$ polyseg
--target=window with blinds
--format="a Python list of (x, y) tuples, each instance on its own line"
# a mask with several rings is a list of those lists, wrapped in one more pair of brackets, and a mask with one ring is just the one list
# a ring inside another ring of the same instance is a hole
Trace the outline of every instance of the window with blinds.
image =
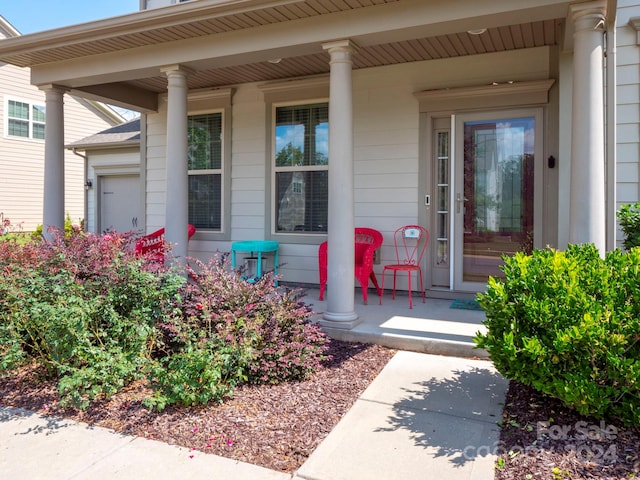
[(281, 106), (275, 108), (275, 156), (274, 161), (275, 189), (275, 213), (276, 225), (275, 229), (277, 233), (327, 233), (328, 200), (328, 103), (316, 104)]
[(193, 225), (199, 230), (221, 231), (222, 225), (222, 200), (223, 152), (222, 141), (223, 135), (222, 112), (188, 116), (188, 163), (189, 185), (189, 223)]

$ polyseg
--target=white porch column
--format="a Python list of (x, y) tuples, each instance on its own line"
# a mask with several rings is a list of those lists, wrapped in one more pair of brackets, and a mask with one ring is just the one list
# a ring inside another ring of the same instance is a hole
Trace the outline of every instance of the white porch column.
[(603, 255), (606, 248), (606, 199), (605, 192), (606, 178), (604, 136), (604, 96), (603, 35), (605, 23), (605, 7), (604, 0), (571, 5), (571, 13), (575, 26), (574, 36), (573, 79), (570, 212), (569, 242), (574, 244), (594, 243)]
[(50, 228), (63, 230), (65, 217), (64, 206), (65, 189), (64, 174), (64, 117), (63, 98), (65, 90), (53, 85), (46, 85), (39, 88), (45, 92), (45, 148), (44, 171), (43, 208), (43, 235), (46, 240), (51, 240), (53, 236)]
[(186, 263), (185, 258), (187, 254), (188, 240), (188, 163), (187, 159), (188, 139), (187, 77), (189, 70), (179, 65), (173, 65), (163, 69), (168, 78), (167, 132), (166, 145), (166, 196), (165, 219), (165, 240), (172, 245), (172, 253), (179, 263)]
[(322, 325), (329, 327), (344, 329), (352, 329), (359, 321), (354, 309), (354, 241), (353, 118), (352, 95), (352, 55), (355, 47), (348, 39), (322, 45), (330, 53), (329, 143), (329, 167), (328, 180), (329, 184), (328, 213), (328, 267), (327, 308)]

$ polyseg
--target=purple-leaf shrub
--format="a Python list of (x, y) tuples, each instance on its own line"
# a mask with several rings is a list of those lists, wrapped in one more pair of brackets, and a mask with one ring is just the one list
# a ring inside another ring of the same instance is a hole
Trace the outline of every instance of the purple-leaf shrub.
[(275, 278), (270, 272), (255, 282), (244, 281), (241, 270), (230, 270), (226, 255), (217, 255), (206, 264), (197, 260), (193, 260), (192, 276), (197, 279), (192, 286), (185, 306), (192, 319), (201, 331), (212, 337), (218, 336), (226, 343), (249, 351), (251, 360), (247, 370), (248, 381), (255, 383), (278, 383), (283, 381), (304, 379), (318, 369), (328, 347), (326, 336), (317, 325), (310, 322), (312, 311), (301, 300), (303, 293), (300, 289), (289, 289), (275, 286)]

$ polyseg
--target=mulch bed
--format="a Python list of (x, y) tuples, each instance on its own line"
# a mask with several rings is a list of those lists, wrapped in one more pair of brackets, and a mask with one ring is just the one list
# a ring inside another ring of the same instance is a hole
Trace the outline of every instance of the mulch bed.
[(495, 480), (509, 480), (550, 479), (554, 480), (605, 479), (617, 480), (640, 477), (640, 428), (625, 428), (614, 420), (602, 421), (580, 415), (574, 411), (570, 410), (557, 400), (541, 394), (518, 382), (511, 381), (506, 399), (498, 451), (500, 455), (496, 469)]
[(353, 343), (331, 340), (328, 353), (331, 357), (310, 380), (278, 385), (244, 386), (237, 388), (233, 397), (224, 403), (197, 407), (169, 407), (161, 413), (151, 411), (141, 404), (141, 399), (150, 392), (143, 382), (134, 383), (110, 399), (92, 404), (85, 412), (57, 407), (55, 382), (41, 380), (37, 369), (27, 368), (0, 378), (0, 405), (18, 407), (44, 414), (61, 416), (93, 425), (109, 428), (121, 433), (160, 441), (253, 464), (288, 473), (297, 470), (319, 444), (323, 440), (396, 352), (382, 346)]
[[(161, 413), (151, 411), (140, 403), (150, 392), (143, 382), (135, 383), (110, 399), (92, 404), (86, 412), (57, 407), (55, 382), (41, 380), (37, 369), (27, 368), (0, 378), (0, 405), (18, 407), (44, 414), (55, 415), (111, 429), (121, 433), (155, 440), (258, 465), (275, 470), (290, 473), (298, 469), (392, 357), (396, 351), (385, 347), (331, 340), (329, 353), (331, 357), (310, 380), (279, 385), (241, 386), (226, 403), (196, 407), (169, 407)], [(496, 449), (499, 455), (495, 473), (495, 480), (579, 480), (583, 479), (618, 480), (640, 477), (640, 428), (623, 428), (614, 421), (601, 422), (569, 410), (559, 402), (517, 382), (511, 381), (506, 398), (499, 444)]]

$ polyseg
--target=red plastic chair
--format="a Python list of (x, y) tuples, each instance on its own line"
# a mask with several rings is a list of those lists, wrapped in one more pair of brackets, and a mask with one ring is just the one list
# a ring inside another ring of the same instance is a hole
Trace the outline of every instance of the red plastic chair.
[[(359, 281), (362, 292), (364, 305), (368, 302), (368, 289), (370, 279), (381, 297), (382, 292), (373, 269), (374, 253), (376, 249), (380, 247), (383, 241), (383, 236), (379, 231), (368, 228), (355, 228), (355, 261), (354, 270), (355, 276)], [(323, 300), (325, 290), (327, 281), (327, 250), (328, 244), (325, 240), (319, 247), (318, 259), (319, 261), (320, 293), (319, 300)]]
[[(165, 254), (164, 236), (165, 228), (161, 228), (153, 232), (140, 238), (136, 243), (135, 248), (136, 255), (145, 257), (152, 261), (160, 262), (164, 262)], [(188, 240), (196, 233), (196, 228), (192, 225), (188, 223)]]
[[(393, 272), (393, 284), (392, 299), (395, 299), (397, 272), (407, 272), (408, 276), (408, 289), (410, 310), (412, 307), (412, 273), (416, 271), (420, 284), (420, 289), (422, 293), (422, 301), (425, 302), (425, 292), (421, 267), (421, 262), (429, 240), (430, 234), (425, 228), (418, 225), (407, 225), (397, 229), (394, 233), (394, 244), (396, 252), (396, 264), (385, 265), (383, 269), (382, 288), (384, 291), (384, 278), (385, 274), (388, 270)], [(382, 296), (380, 296), (380, 304), (382, 304)]]

